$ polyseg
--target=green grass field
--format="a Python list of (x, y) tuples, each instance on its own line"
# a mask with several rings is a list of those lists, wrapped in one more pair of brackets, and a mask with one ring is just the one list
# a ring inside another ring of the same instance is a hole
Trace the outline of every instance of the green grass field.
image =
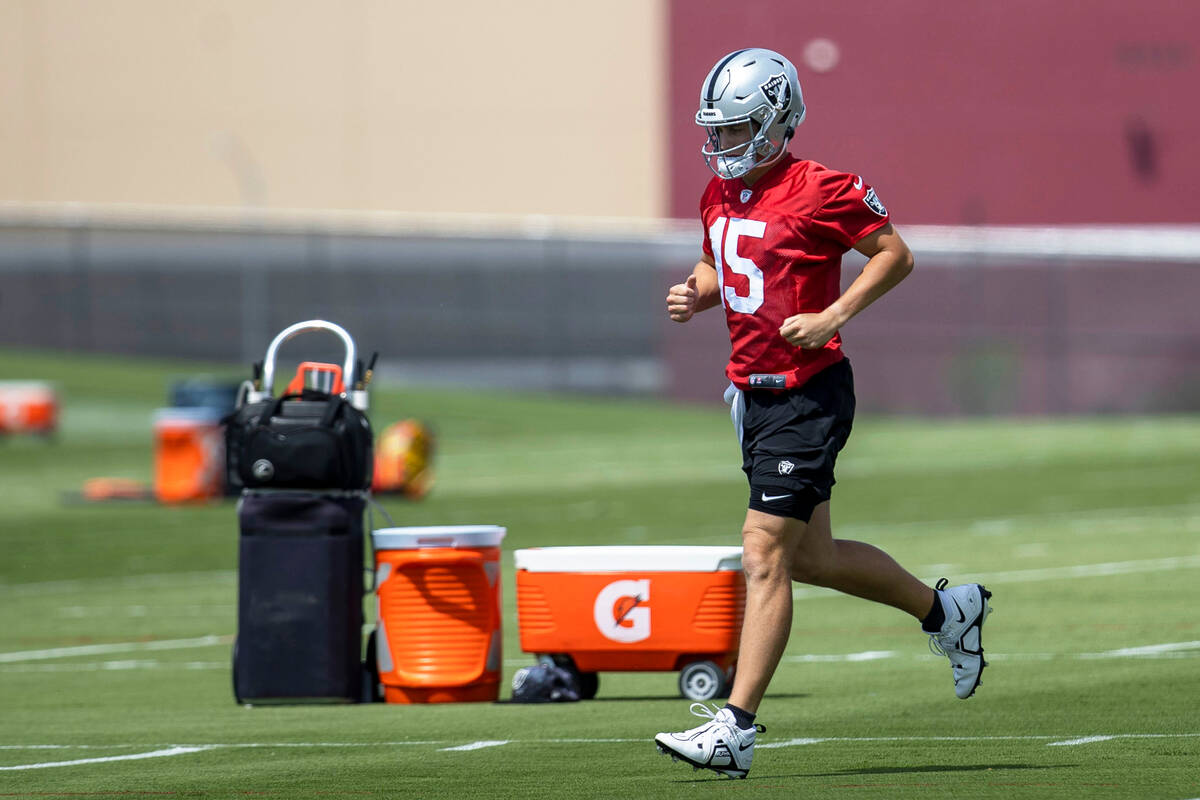
[[(985, 639), (991, 665), (975, 698), (956, 701), (947, 662), (931, 654), (915, 622), (890, 609), (798, 585), (791, 642), (759, 716), (766, 727), (748, 780), (730, 781), (674, 764), (654, 751), (652, 736), (696, 724), (670, 673), (602, 673), (596, 701), (545, 706), (490, 704), (237, 707), (232, 698), (229, 663), (236, 618), (237, 525), (232, 501), (187, 507), (63, 501), (90, 476), (151, 479), (151, 411), (164, 404), (169, 380), (204, 369), (193, 365), (0, 351), (0, 378), (52, 378), (61, 388), (65, 411), (58, 438), (0, 440), (0, 797), (185, 797), (642, 798), (753, 797), (1197, 798), (1200, 790), (1200, 417), (961, 421), (862, 419), (842, 457), (833, 511), (838, 535), (881, 545), (922, 578), (983, 581), (995, 594)], [(696, 408), (633, 400), (379, 389), (372, 398), (376, 427), (408, 416), (424, 420), (438, 433), (437, 485), (425, 502), (383, 501), (398, 525), (498, 523), (508, 528), (503, 564), (505, 679), (533, 658), (519, 650), (511, 551), (520, 547), (583, 544), (737, 544), (746, 493), (728, 417), (719, 406)]]

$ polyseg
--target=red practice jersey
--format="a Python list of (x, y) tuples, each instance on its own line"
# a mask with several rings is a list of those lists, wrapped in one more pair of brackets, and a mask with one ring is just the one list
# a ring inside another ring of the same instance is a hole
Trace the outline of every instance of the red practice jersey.
[(704, 230), (703, 251), (715, 260), (721, 298), (733, 348), (726, 373), (737, 387), (747, 389), (752, 373), (785, 375), (787, 388), (799, 387), (813, 375), (843, 358), (840, 333), (819, 350), (803, 350), (788, 343), (778, 332), (785, 319), (797, 314), (821, 312), (840, 296), (841, 256), (862, 238), (889, 223), (887, 210), (860, 176), (831, 170), (817, 163), (787, 155), (750, 188), (741, 181), (712, 178), (701, 199), (700, 212)]

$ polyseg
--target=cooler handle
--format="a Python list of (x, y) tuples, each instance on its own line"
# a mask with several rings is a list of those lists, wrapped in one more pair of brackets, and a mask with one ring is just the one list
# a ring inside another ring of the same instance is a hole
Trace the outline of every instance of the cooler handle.
[(471, 565), (483, 568), (484, 559), (482, 554), (474, 551), (464, 550), (418, 549), (406, 552), (424, 564), (465, 565)]

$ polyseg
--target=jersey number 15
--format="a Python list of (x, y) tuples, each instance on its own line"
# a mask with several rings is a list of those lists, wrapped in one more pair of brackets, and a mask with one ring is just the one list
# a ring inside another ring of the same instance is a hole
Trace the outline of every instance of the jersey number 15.
[[(751, 315), (763, 304), (764, 274), (753, 261), (737, 254), (738, 242), (741, 237), (763, 238), (766, 226), (764, 221), (736, 218), (717, 217), (709, 229), (709, 233), (720, 290), (725, 303), (731, 311)], [(723, 265), (727, 265), (733, 272), (746, 276), (748, 280), (748, 295), (739, 295), (733, 286), (725, 286)]]

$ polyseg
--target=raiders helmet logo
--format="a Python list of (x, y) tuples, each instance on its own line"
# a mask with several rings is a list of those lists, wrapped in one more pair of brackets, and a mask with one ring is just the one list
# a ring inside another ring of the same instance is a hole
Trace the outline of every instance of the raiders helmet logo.
[(766, 99), (778, 110), (784, 110), (791, 102), (790, 87), (785, 74), (781, 73), (772, 76), (759, 87)]
[(888, 213), (886, 208), (878, 198), (873, 188), (868, 190), (864, 198), (864, 203), (875, 213), (881, 216), (887, 216)]

